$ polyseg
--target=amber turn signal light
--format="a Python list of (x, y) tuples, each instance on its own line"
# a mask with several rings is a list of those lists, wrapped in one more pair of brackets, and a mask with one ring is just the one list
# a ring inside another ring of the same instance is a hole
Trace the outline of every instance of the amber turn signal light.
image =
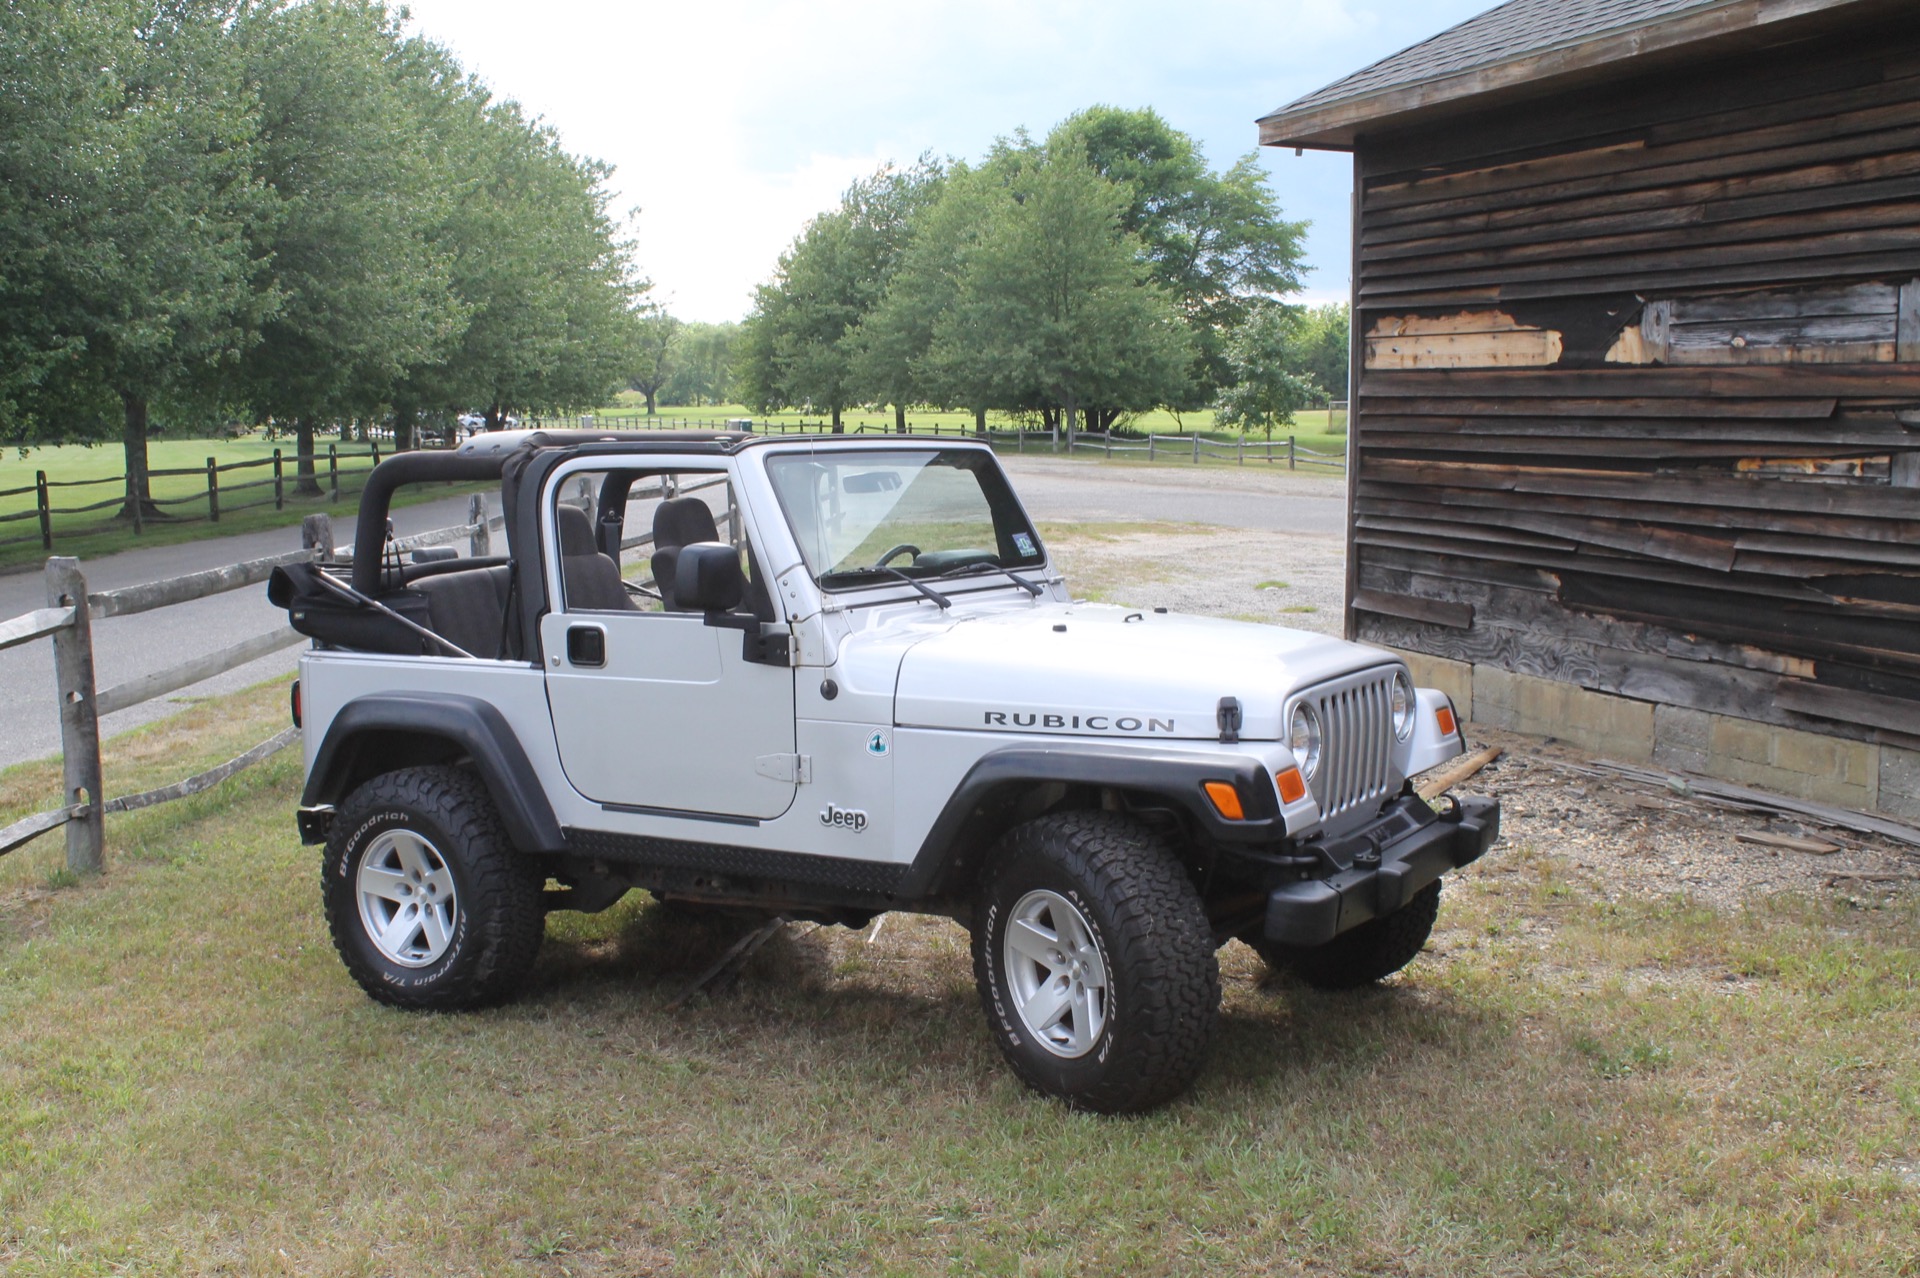
[(1227, 820), (1238, 821), (1244, 819), (1244, 810), (1239, 796), (1234, 786), (1225, 782), (1212, 781), (1204, 783), (1204, 789), (1216, 810)]
[(1297, 802), (1306, 797), (1307, 787), (1304, 777), (1297, 767), (1281, 773), (1276, 780), (1277, 788), (1283, 803), (1290, 804)]
[(1455, 734), (1457, 730), (1457, 726), (1454, 714), (1451, 707), (1443, 705), (1436, 710), (1436, 718), (1440, 732), (1443, 737), (1449, 737)]

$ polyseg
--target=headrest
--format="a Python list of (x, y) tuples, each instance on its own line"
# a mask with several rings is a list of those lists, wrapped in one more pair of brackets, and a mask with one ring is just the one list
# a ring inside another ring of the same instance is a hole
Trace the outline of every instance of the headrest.
[(663, 501), (656, 509), (653, 524), (654, 543), (656, 547), (665, 548), (720, 540), (712, 513), (705, 501), (697, 497), (682, 497)]
[(558, 506), (558, 526), (561, 555), (567, 558), (598, 554), (599, 550), (594, 538), (592, 524), (586, 512), (572, 505), (562, 504)]

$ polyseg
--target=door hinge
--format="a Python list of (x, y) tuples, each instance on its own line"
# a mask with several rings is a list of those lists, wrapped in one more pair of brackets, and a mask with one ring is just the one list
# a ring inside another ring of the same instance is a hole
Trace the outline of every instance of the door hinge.
[(811, 781), (811, 756), (795, 754), (772, 754), (757, 757), (755, 763), (757, 773), (772, 780), (797, 784), (805, 784)]

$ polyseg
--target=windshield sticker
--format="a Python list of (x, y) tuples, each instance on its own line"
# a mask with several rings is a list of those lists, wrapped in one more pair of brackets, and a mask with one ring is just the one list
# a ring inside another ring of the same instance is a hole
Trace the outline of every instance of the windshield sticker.
[(880, 757), (887, 755), (889, 751), (889, 743), (886, 733), (882, 731), (875, 731), (866, 741), (866, 752), (873, 756)]
[(1016, 549), (1022, 557), (1032, 557), (1035, 553), (1035, 547), (1032, 537), (1024, 532), (1016, 532), (1011, 536)]

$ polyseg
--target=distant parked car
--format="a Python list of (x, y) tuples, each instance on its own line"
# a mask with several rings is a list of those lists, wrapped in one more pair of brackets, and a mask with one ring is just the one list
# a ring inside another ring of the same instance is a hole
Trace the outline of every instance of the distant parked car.
[(474, 412), (469, 412), (460, 415), (457, 419), (457, 423), (464, 433), (470, 434), (485, 427), (485, 415)]

